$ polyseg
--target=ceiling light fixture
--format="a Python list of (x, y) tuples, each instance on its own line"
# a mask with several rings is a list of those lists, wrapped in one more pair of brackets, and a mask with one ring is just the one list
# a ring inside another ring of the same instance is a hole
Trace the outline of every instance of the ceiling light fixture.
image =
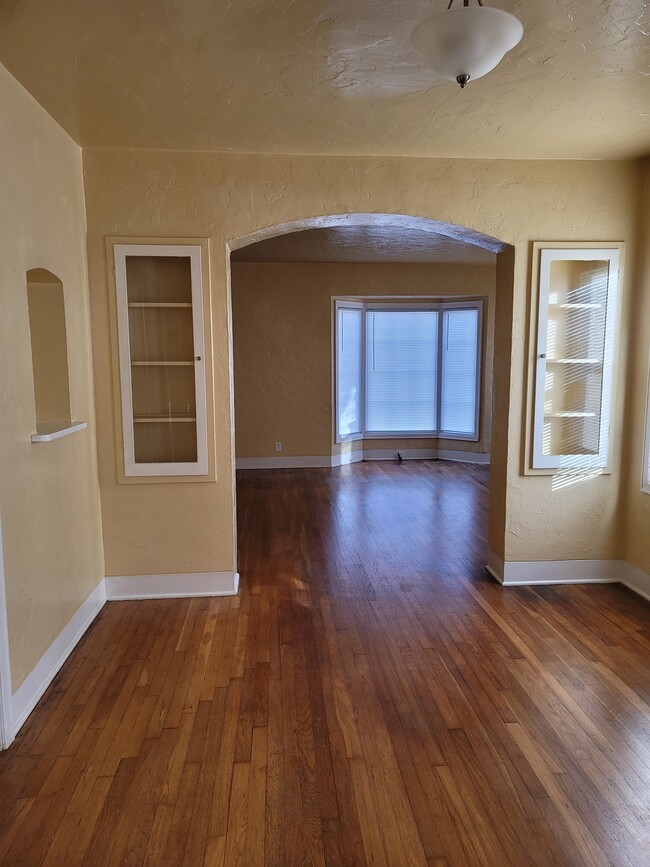
[(500, 9), (485, 7), (482, 0), (478, 0), (478, 6), (469, 6), (470, 0), (463, 0), (463, 6), (452, 10), (454, 0), (450, 0), (447, 10), (423, 22), (414, 30), (411, 38), (413, 46), (425, 59), (437, 75), (452, 81), (457, 81), (463, 89), (469, 81), (482, 77), (496, 67), (506, 54), (521, 41), (524, 31), (522, 23), (513, 15)]

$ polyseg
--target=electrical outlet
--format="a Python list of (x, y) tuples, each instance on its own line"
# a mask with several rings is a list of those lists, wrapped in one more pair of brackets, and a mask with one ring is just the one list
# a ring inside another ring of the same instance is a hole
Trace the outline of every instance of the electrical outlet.
[(276, 441), (275, 446), (276, 453), (277, 452), (281, 452), (282, 450), (282, 445), (280, 441)]

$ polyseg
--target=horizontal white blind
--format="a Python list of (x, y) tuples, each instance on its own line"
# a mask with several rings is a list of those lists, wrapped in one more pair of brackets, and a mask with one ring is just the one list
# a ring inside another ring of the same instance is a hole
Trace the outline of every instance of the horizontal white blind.
[(436, 430), (436, 397), (438, 342), (438, 312), (434, 310), (371, 310), (366, 313), (366, 432), (427, 432)]
[(362, 433), (363, 429), (362, 414), (362, 325), (363, 309), (357, 308), (339, 307), (337, 317), (337, 383), (336, 387), (337, 403), (337, 431), (339, 439)]
[(477, 308), (466, 307), (457, 309), (447, 309), (443, 311), (442, 376), (441, 427), (442, 432), (476, 436), (477, 378), (478, 368), (479, 312)]

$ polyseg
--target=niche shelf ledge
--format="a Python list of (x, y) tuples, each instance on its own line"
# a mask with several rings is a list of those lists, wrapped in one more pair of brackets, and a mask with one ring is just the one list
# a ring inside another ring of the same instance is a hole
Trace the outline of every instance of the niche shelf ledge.
[(59, 423), (45, 424), (38, 427), (37, 433), (32, 434), (31, 439), (33, 443), (51, 442), (79, 431), (88, 428), (88, 422), (75, 422), (73, 423)]

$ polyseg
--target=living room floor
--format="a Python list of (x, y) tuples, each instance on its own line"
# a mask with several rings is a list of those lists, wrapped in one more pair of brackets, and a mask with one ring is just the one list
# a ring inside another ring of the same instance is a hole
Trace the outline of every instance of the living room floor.
[(650, 605), (619, 585), (502, 588), (485, 573), (488, 469), (480, 466), (423, 461), (360, 464), (334, 469), (240, 471), (238, 478), (240, 596), (108, 603), (44, 696), (10, 749), (0, 756), (0, 863), (30, 865), (361, 865), (645, 865), (649, 849), (650, 773)]

